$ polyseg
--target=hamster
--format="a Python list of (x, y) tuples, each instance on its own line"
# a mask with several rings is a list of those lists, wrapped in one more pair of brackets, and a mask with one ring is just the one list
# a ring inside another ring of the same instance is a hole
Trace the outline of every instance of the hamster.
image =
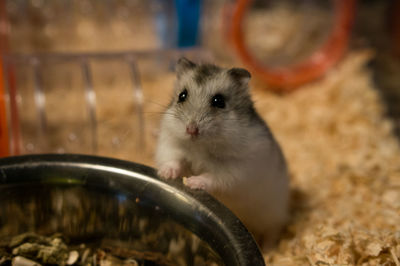
[(185, 58), (180, 58), (176, 65), (177, 83), (171, 102), (162, 117), (155, 158), (159, 176), (166, 179), (184, 178), (184, 184), (190, 188), (205, 190), (232, 210), (266, 249), (275, 243), (288, 218), (289, 180), (286, 162), (280, 147), (269, 128), (256, 111), (250, 96), (248, 84), (251, 76), (247, 70), (239, 68), (226, 69), (210, 64), (196, 64)]

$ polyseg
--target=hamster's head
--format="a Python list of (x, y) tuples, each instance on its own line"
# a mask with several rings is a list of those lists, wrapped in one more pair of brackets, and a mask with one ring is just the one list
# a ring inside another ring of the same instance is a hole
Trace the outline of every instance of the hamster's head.
[(177, 78), (176, 87), (168, 109), (165, 114), (165, 120), (173, 134), (182, 139), (189, 139), (193, 141), (204, 141), (216, 140), (227, 137), (235, 133), (240, 126), (246, 126), (250, 113), (254, 112), (253, 105), (249, 94), (248, 85), (251, 76), (247, 70), (239, 68), (226, 69), (210, 64), (196, 64), (185, 58), (181, 58), (177, 63), (176, 70)]

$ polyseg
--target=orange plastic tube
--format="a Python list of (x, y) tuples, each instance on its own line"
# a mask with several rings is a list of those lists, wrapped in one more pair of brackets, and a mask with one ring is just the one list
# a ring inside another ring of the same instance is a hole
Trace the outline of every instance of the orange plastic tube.
[[(5, 5), (5, 1), (0, 1), (0, 157), (12, 155), (18, 155), (20, 151), (19, 145), (20, 135), (18, 113), (18, 109), (16, 101), (16, 93), (17, 93), (15, 68), (13, 64), (8, 62), (3, 61), (3, 55), (9, 51), (8, 39), (9, 31), (9, 22), (8, 24)], [(5, 93), (6, 79), (9, 87), (10, 110), (6, 109)], [(9, 130), (11, 131), (12, 138), (10, 143), (10, 137)], [(7, 111), (9, 111), (10, 116), (7, 115)], [(10, 121), (6, 121), (9, 116)], [(5, 76), (6, 72), (8, 76)]]
[[(4, 76), (3, 61), (1, 57), (0, 58), (0, 157), (8, 156), (10, 152), (9, 147), (9, 138), (7, 120), (6, 106), (5, 95), (5, 81)], [(7, 40), (6, 36), (7, 32), (6, 27), (5, 5), (5, 1), (0, 1), (0, 56), (4, 53), (7, 47)]]
[(1, 62), (0, 63), (0, 157), (4, 157), (9, 155), (9, 140), (8, 131), (7, 120), (6, 109), (5, 96), (3, 72), (3, 66)]
[(351, 29), (354, 19), (356, 4), (356, 0), (334, 0), (335, 4), (335, 19), (332, 31), (326, 42), (306, 60), (297, 64), (284, 67), (275, 68), (269, 67), (256, 59), (249, 51), (245, 44), (242, 23), (246, 12), (253, 0), (237, 0), (233, 10), (232, 19), (232, 23), (230, 29), (230, 37), (239, 56), (243, 62), (256, 76), (276, 90), (281, 91), (290, 91), (301, 85), (311, 81), (320, 77), (340, 59), (346, 51)]

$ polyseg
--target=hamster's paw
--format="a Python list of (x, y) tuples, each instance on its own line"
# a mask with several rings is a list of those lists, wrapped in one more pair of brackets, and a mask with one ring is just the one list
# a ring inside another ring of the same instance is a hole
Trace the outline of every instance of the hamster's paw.
[(171, 161), (161, 165), (157, 173), (160, 177), (167, 179), (174, 179), (180, 176), (182, 171), (182, 168), (180, 163), (176, 161)]
[(199, 189), (207, 191), (211, 189), (212, 187), (212, 179), (210, 179), (208, 175), (201, 175), (197, 176), (192, 176), (188, 178), (185, 178), (183, 182), (186, 186), (192, 189)]

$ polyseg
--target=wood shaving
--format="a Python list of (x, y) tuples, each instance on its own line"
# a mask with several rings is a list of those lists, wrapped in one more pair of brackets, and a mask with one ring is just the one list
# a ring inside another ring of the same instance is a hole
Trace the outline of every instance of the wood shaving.
[(385, 115), (385, 108), (374, 85), (371, 74), (366, 65), (373, 55), (370, 50), (349, 53), (340, 65), (328, 73), (323, 79), (303, 87), (291, 94), (282, 96), (270, 93), (256, 83), (253, 91), (257, 109), (268, 122), (285, 153), (291, 170), (292, 199), (292, 220), (285, 235), (276, 250), (264, 255), (267, 262), (276, 265), (319, 265), (323, 264), (356, 265), (396, 265), (400, 256), (400, 185), (400, 151), (398, 141), (394, 135), (392, 122)]

